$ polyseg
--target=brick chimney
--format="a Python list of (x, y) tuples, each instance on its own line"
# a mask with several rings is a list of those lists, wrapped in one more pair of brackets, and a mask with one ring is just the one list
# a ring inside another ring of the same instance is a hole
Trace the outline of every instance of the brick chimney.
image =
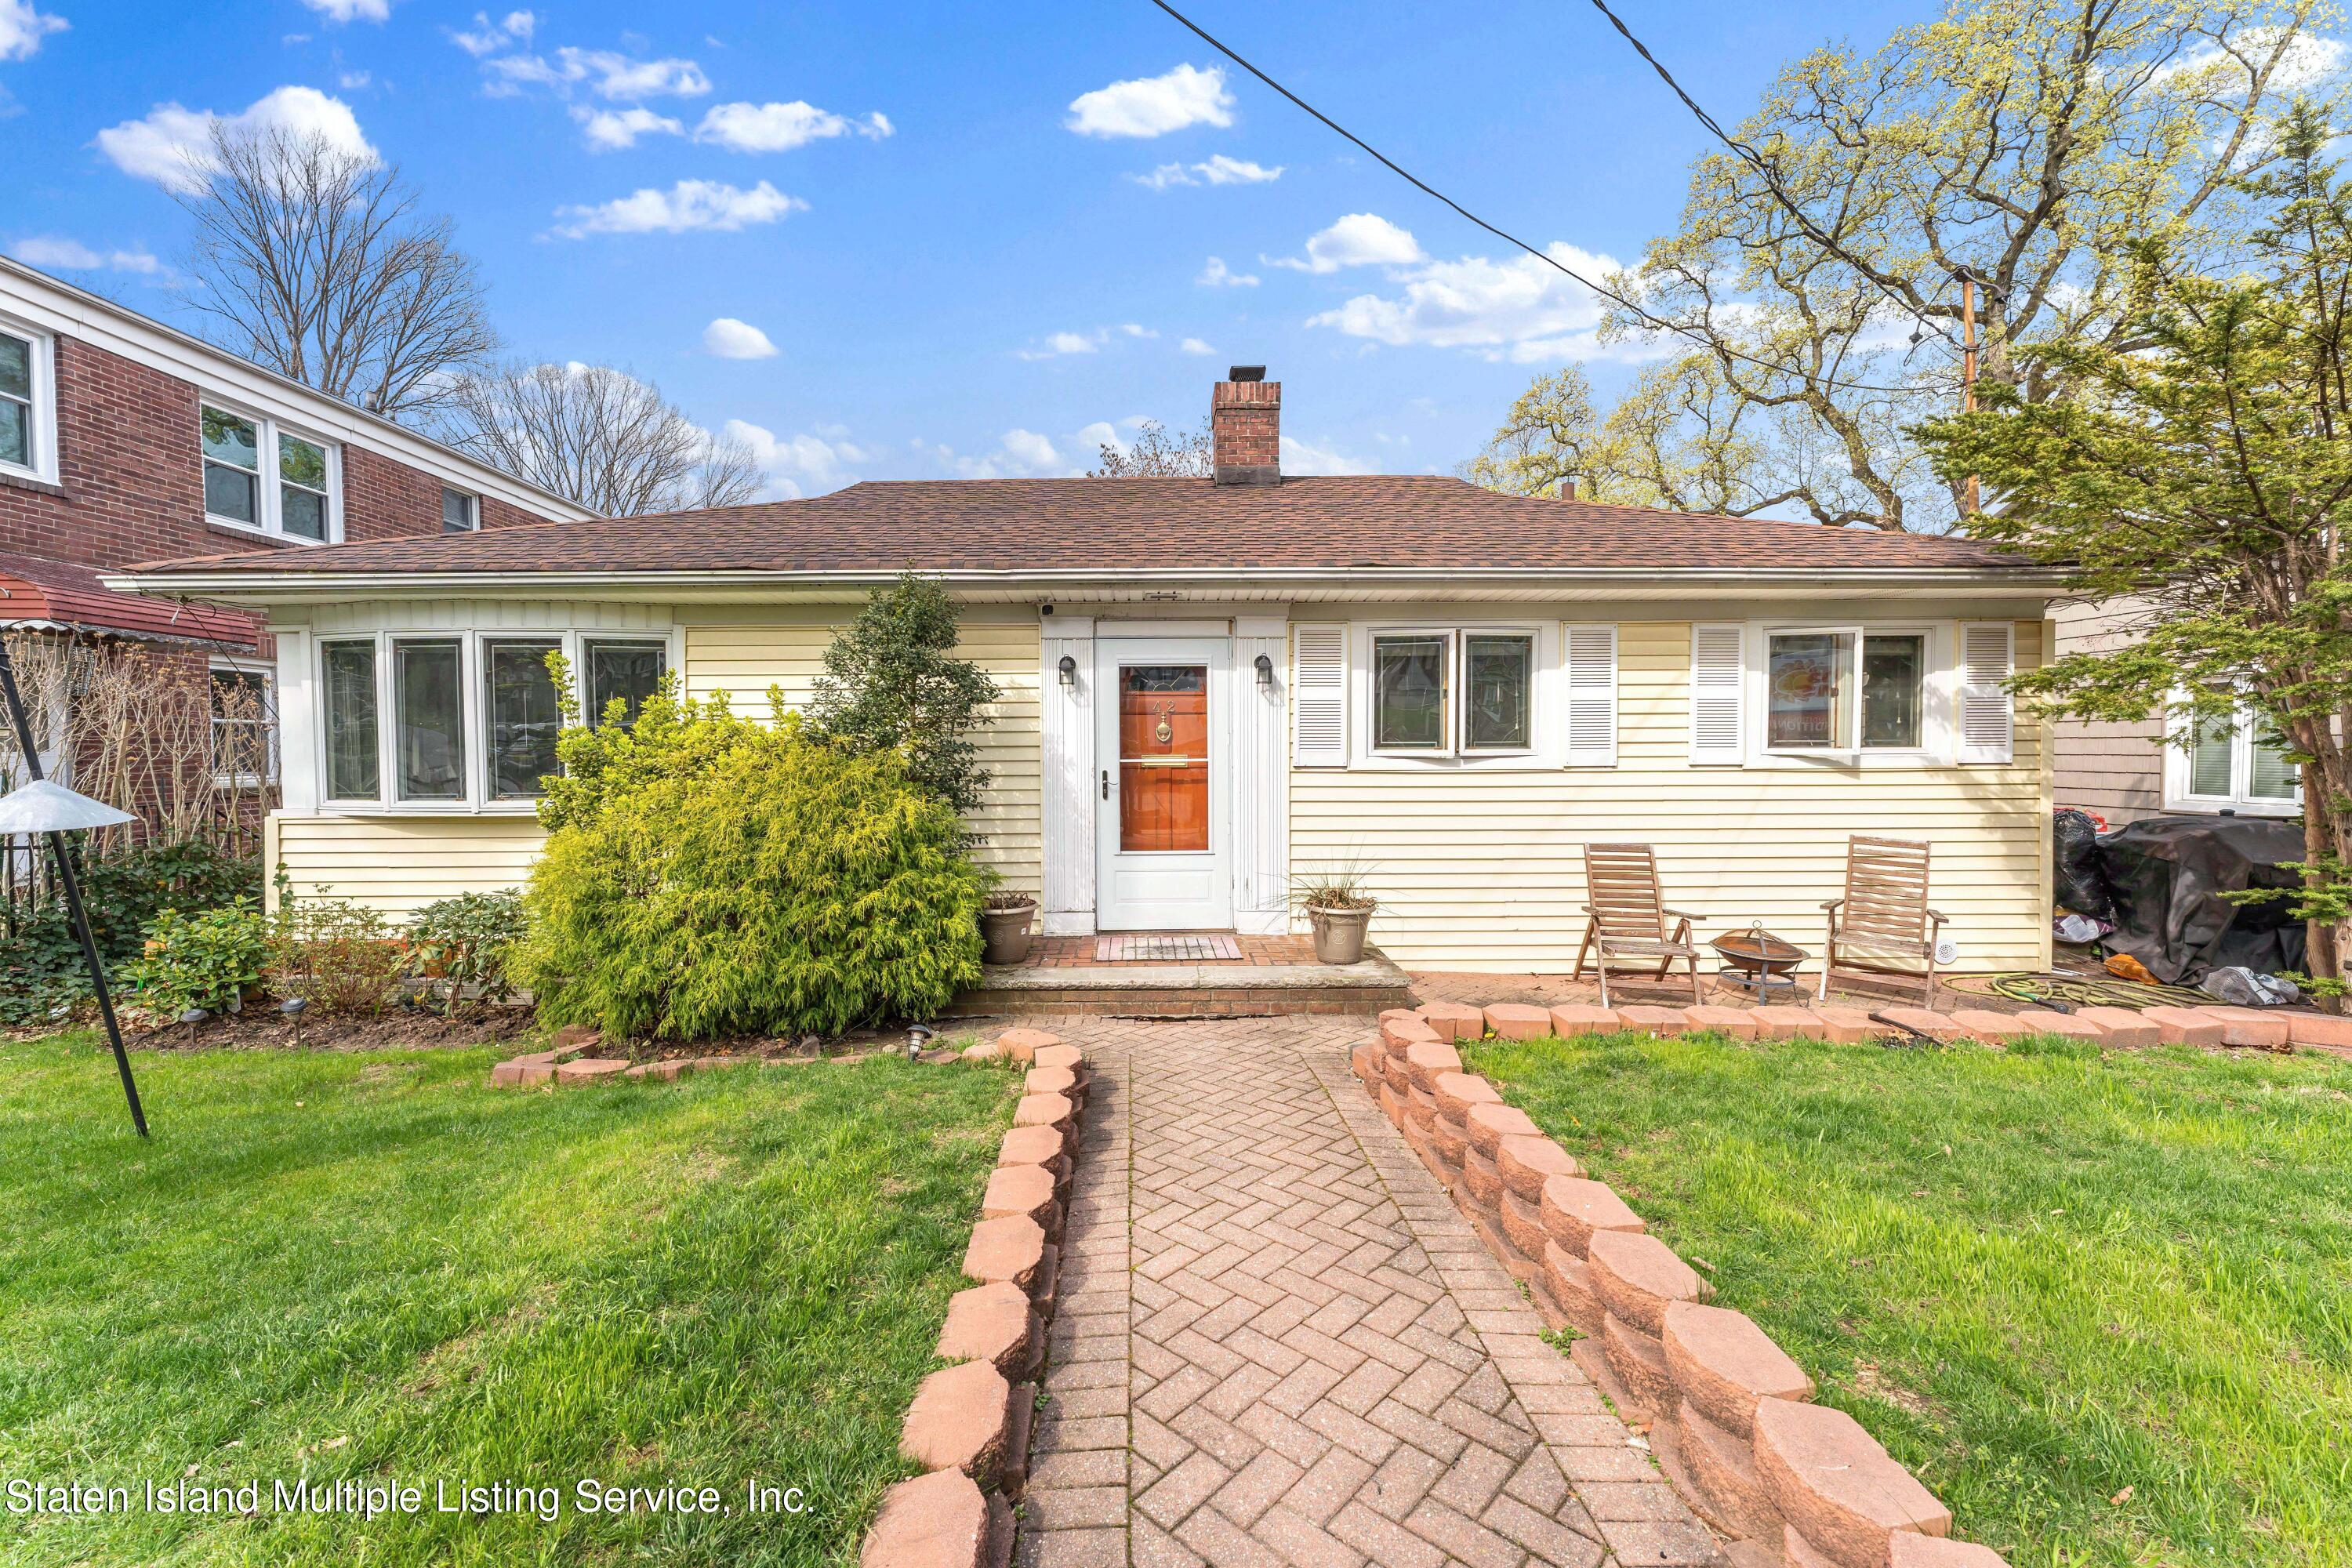
[(1278, 463), (1281, 383), (1265, 381), (1265, 366), (1231, 366), (1228, 379), (1214, 384), (1211, 426), (1213, 482), (1217, 485), (1276, 485), (1281, 481)]

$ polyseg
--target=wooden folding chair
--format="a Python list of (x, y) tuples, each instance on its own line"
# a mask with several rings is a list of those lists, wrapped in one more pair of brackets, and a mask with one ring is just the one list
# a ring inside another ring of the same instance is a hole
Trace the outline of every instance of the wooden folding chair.
[[(1691, 915), (1664, 907), (1654, 850), (1643, 844), (1589, 844), (1584, 847), (1589, 922), (1571, 978), (1580, 978), (1588, 953), (1593, 954), (1604, 1007), (1609, 1006), (1609, 960), (1618, 957), (1656, 960), (1653, 980), (1664, 981), (1676, 958), (1689, 965), (1695, 1004), (1703, 1001), (1696, 945), (1691, 942)], [(1670, 932), (1666, 922), (1671, 918), (1678, 922)]]
[(1857, 836), (1850, 837), (1843, 898), (1823, 902), (1829, 927), (1819, 997), (1826, 1001), (1833, 972), (1878, 981), (1891, 977), (1922, 984), (1924, 1006), (1934, 1007), (1937, 942), (1947, 916), (1927, 906), (1929, 847), (1927, 843)]

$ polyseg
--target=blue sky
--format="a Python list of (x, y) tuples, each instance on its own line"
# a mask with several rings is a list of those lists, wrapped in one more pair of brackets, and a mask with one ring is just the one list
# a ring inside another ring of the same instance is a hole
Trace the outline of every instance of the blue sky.
[[(1577, 357), (1607, 395), (1626, 379), (1621, 353), (1591, 340), (1589, 300), (1381, 170), (1139, 0), (1010, 5), (554, 0), (524, 12), (433, 0), (254, 0), (234, 6), (147, 0), (0, 0), (0, 138), (13, 172), (0, 247), (163, 318), (194, 326), (174, 267), (186, 223), (165, 188), (176, 146), (214, 113), (276, 119), (365, 145), (398, 164), (483, 266), (497, 326), (520, 355), (615, 363), (652, 379), (707, 427), (735, 426), (761, 453), (775, 494), (814, 493), (856, 479), (1069, 472), (1092, 460), (1092, 440), (1147, 416), (1191, 426), (1227, 363), (1262, 363), (1286, 384), (1286, 467), (1297, 471), (1444, 471), (1472, 453), (1531, 375)], [(1622, 261), (1675, 222), (1701, 132), (1592, 10), (1571, 1), (1375, 5), (1192, 0), (1193, 17), (1440, 188), (1531, 241)], [(1833, 36), (1866, 48), (1927, 12), (1855, 5), (1632, 4), (1624, 14), (1727, 121), (1747, 111), (1780, 62)]]

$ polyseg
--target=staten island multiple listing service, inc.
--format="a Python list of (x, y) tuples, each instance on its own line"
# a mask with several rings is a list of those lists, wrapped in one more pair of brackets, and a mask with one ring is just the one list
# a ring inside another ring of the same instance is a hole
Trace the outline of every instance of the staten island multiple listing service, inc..
[(0, 1501), (11, 1516), (121, 1514), (138, 1511), (172, 1515), (343, 1514), (364, 1519), (427, 1513), (474, 1515), (527, 1514), (551, 1524), (562, 1517), (567, 1504), (576, 1512), (595, 1515), (647, 1514), (709, 1515), (748, 1513), (802, 1513), (809, 1506), (802, 1488), (747, 1480), (737, 1501), (730, 1501), (718, 1487), (621, 1487), (583, 1478), (567, 1490), (559, 1485), (358, 1479), (251, 1481), (210, 1485), (184, 1478), (129, 1486), (11, 1479), (0, 1485)]

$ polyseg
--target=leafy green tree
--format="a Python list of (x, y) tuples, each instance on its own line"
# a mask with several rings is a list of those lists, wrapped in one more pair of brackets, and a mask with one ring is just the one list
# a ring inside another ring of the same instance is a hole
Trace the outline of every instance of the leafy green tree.
[[(2012, 344), (2062, 342), (2124, 353), (2144, 344), (2132, 290), (2135, 247), (2153, 239), (2189, 267), (2229, 253), (2245, 237), (2241, 180), (2274, 163), (2281, 150), (2265, 131), (2297, 89), (2342, 94), (2329, 35), (2339, 16), (2325, 0), (1951, 0), (1943, 14), (1867, 51), (1828, 44), (1787, 65), (1723, 147), (1696, 162), (1679, 229), (1654, 242), (1622, 289), (1682, 331), (1660, 342), (1706, 362), (1704, 379), (1654, 369), (1637, 385), (1650, 493), (1702, 498), (1705, 510), (1790, 510), (1826, 524), (1933, 531), (1954, 523), (1963, 500), (1956, 481), (1941, 481), (1908, 427), (1953, 405), (1959, 382), (1961, 276), (1972, 278), (1985, 382), (2013, 384), (2024, 402), (2064, 401), (2077, 385), (2066, 363), (2017, 357)], [(1638, 338), (1650, 323), (1620, 310), (1606, 330)]]
[(1002, 695), (995, 681), (971, 661), (955, 657), (961, 629), (958, 609), (943, 587), (909, 571), (889, 587), (874, 591), (859, 616), (828, 647), (806, 714), (812, 736), (854, 753), (889, 750), (901, 757), (909, 781), (962, 814), (978, 808), (990, 776), (979, 763), (972, 734), (986, 720), (985, 709)]
[(2296, 912), (2309, 922), (2311, 973), (2332, 989), (2342, 985), (2352, 880), (2352, 567), (2343, 557), (2343, 530), (2352, 507), (2352, 364), (2347, 364), (2347, 301), (2352, 301), (2352, 192), (2326, 153), (2334, 131), (2320, 108), (2298, 104), (2277, 130), (2272, 167), (2235, 186), (2256, 215), (2245, 270), (2221, 279), (2171, 269), (2161, 247), (2143, 250), (2138, 308), (2117, 342), (2047, 342), (2018, 351), (2025, 374), (2063, 378), (2079, 389), (2067, 401), (2034, 401), (2021, 384), (1989, 386), (1979, 411), (1927, 423), (1917, 435), (1949, 479), (1979, 474), (1997, 500), (1990, 513), (1969, 520), (1971, 531), (2067, 566), (2072, 588), (2091, 596), (2138, 595), (2148, 605), (2140, 640), (2118, 651), (2071, 653), (2020, 678), (2017, 687), (2058, 711), (2095, 720), (2142, 720), (2184, 691), (2183, 730), (2245, 705), (2284, 741), (2302, 771), (2306, 848)]

